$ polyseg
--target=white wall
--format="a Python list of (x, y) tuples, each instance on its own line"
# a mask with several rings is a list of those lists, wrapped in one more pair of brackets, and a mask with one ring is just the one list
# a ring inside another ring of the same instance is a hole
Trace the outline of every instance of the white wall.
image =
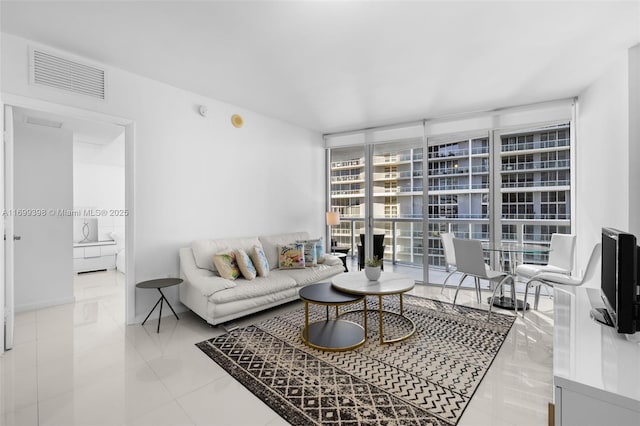
[(629, 225), (629, 198), (630, 190), (638, 191), (636, 184), (630, 188), (629, 173), (629, 165), (632, 160), (629, 157), (629, 88), (628, 61), (626, 56), (619, 60), (591, 86), (579, 95), (576, 150), (577, 163), (576, 168), (576, 215), (577, 255), (578, 269), (583, 270), (591, 248), (601, 240), (601, 227), (606, 226), (628, 231)]
[[(14, 300), (16, 312), (44, 307), (73, 301), (72, 242), (72, 217), (48, 213), (43, 215), (21, 216), (14, 217), (15, 234), (21, 236), (21, 240), (15, 242), (15, 286), (15, 296)], [(66, 130), (24, 124), (17, 122), (14, 127), (14, 205), (16, 209), (62, 209), (69, 210), (73, 209), (72, 142), (72, 133)]]
[(629, 211), (629, 230), (640, 239), (640, 43), (629, 50), (629, 158), (630, 164), (629, 173), (630, 191), (629, 196), (630, 200)]
[[(135, 281), (178, 274), (178, 247), (187, 246), (193, 239), (259, 235), (307, 229), (312, 235), (322, 235), (324, 231), (324, 153), (321, 135), (238, 107), (194, 94), (115, 68), (108, 68), (108, 100), (104, 102), (28, 84), (28, 40), (3, 33), (1, 42), (2, 66), (1, 91), (127, 118), (135, 120), (135, 224), (136, 260)], [(156, 300), (156, 292), (136, 291), (136, 312), (138, 318), (146, 314)], [(230, 116), (236, 113), (244, 116), (245, 126), (239, 130), (230, 125)], [(196, 110), (202, 103), (209, 108), (208, 118), (201, 117)], [(177, 288), (166, 292), (172, 303), (177, 300)]]

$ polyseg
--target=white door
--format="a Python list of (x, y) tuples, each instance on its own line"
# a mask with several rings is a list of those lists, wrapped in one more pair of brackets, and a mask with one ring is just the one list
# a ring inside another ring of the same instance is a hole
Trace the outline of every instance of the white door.
[(0, 164), (4, 163), (4, 173), (2, 177), (4, 182), (4, 196), (3, 203), (4, 223), (4, 243), (0, 249), (4, 251), (4, 296), (4, 304), (3, 302), (5, 323), (4, 332), (4, 350), (12, 349), (13, 343), (14, 319), (14, 271), (13, 267), (14, 251), (14, 218), (12, 214), (13, 204), (13, 140), (14, 136), (13, 129), (13, 110), (11, 106), (5, 104), (4, 117), (5, 132), (4, 135), (4, 148)]
[(69, 214), (73, 209), (73, 134), (69, 129), (23, 123), (14, 116), (13, 177), (13, 200), (16, 213), (13, 222), (15, 234), (20, 236), (20, 240), (15, 242), (13, 258), (14, 282), (14, 303), (16, 311), (36, 309), (73, 302), (73, 217)]

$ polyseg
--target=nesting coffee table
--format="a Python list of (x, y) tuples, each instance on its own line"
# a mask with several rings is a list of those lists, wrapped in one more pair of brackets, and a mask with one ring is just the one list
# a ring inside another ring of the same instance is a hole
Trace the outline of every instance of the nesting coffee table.
[[(337, 275), (332, 278), (332, 284), (334, 288), (343, 292), (364, 297), (365, 301), (364, 317), (366, 318), (366, 296), (378, 296), (379, 327), (380, 339), (380, 344), (387, 344), (402, 341), (412, 336), (416, 330), (416, 325), (410, 318), (404, 315), (403, 302), (403, 294), (408, 291), (414, 288), (416, 282), (411, 278), (401, 274), (383, 271), (379, 279), (375, 281), (369, 281), (363, 272), (353, 272)], [(384, 326), (383, 313), (399, 317), (408, 322), (410, 330), (407, 334), (396, 338), (386, 340), (384, 337)], [(386, 310), (383, 309), (382, 297), (391, 295), (399, 295), (400, 301), (399, 313)], [(366, 332), (366, 320), (365, 322), (365, 334)]]
[[(354, 349), (363, 345), (366, 340), (366, 303), (364, 303), (364, 326), (348, 320), (339, 319), (339, 306), (357, 303), (364, 300), (364, 296), (360, 295), (344, 293), (336, 289), (329, 283), (319, 283), (306, 286), (299, 290), (299, 295), (305, 304), (305, 324), (301, 331), (301, 338), (306, 345), (318, 349), (328, 351), (344, 351)], [(326, 305), (326, 319), (309, 323), (309, 304)], [(335, 319), (329, 319), (329, 306), (335, 306)]]

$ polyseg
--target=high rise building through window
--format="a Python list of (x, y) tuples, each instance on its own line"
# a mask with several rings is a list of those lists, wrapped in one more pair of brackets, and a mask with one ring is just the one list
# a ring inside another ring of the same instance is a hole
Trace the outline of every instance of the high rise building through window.
[[(375, 233), (385, 233), (385, 259), (398, 263), (421, 266), (426, 252), (429, 267), (445, 267), (439, 234), (446, 231), (454, 232), (458, 237), (490, 240), (494, 234), (501, 240), (540, 244), (548, 244), (552, 233), (571, 233), (570, 130), (569, 123), (551, 127), (496, 135), (490, 147), (490, 136), (428, 140), (425, 154), (422, 142), (374, 145), (370, 159), (366, 158), (364, 146), (331, 149), (330, 204), (332, 209), (339, 211), (344, 219), (340, 226), (332, 228), (333, 237), (342, 245), (355, 247), (359, 240), (358, 235), (364, 232), (366, 189), (371, 182), (371, 212)], [(547, 262), (544, 256), (531, 256), (523, 260), (529, 262)], [(427, 251), (423, 247), (423, 228), (428, 225)], [(370, 177), (365, 174), (365, 161), (370, 161)], [(491, 228), (497, 224), (500, 232), (496, 234)], [(426, 194), (423, 187), (425, 182), (428, 187)]]

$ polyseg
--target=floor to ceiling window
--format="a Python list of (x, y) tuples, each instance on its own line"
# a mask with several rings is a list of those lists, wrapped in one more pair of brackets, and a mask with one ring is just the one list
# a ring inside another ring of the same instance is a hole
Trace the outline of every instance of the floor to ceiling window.
[(446, 269), (446, 264), (440, 238), (441, 232), (453, 232), (457, 237), (489, 240), (490, 236), (489, 200), (490, 164), (489, 139), (486, 130), (483, 136), (480, 132), (474, 135), (428, 138), (428, 225), (429, 267), (435, 272), (430, 275), (430, 283), (441, 283), (445, 275), (436, 273), (442, 269)]
[(341, 217), (340, 224), (332, 226), (331, 235), (335, 248), (346, 251), (349, 256), (357, 256), (357, 243), (356, 236), (364, 226), (365, 210), (365, 193), (366, 189), (365, 178), (365, 151), (363, 146), (331, 150), (330, 163), (330, 210), (339, 212)]
[[(571, 233), (572, 226), (571, 141), (571, 103), (565, 103), (527, 116), (519, 110), (511, 115), (487, 116), (477, 128), (463, 121), (438, 127), (425, 121), (420, 128), (422, 135), (416, 135), (414, 124), (411, 137), (386, 138), (377, 136), (378, 130), (364, 130), (354, 139), (352, 131), (349, 135), (354, 144), (334, 144), (335, 135), (327, 136), (329, 152), (330, 188), (327, 207), (341, 212), (342, 220), (340, 225), (332, 227), (332, 237), (341, 246), (350, 248), (350, 256), (357, 257), (362, 234), (384, 234), (384, 259), (395, 266), (419, 269), (425, 283), (440, 284), (446, 275), (446, 266), (440, 239), (440, 232), (453, 232), (457, 237), (478, 239), (494, 243), (505, 241), (548, 245), (552, 233)], [(546, 255), (539, 254), (517, 259), (531, 263), (547, 263)], [(467, 127), (462, 131), (444, 131), (457, 127)], [(547, 119), (554, 115), (562, 118)]]
[[(544, 245), (548, 245), (552, 233), (571, 233), (571, 164), (570, 127), (567, 122), (558, 125), (501, 134), (499, 139), (500, 159), (500, 169), (499, 173), (501, 206), (501, 240)], [(546, 263), (548, 254), (527, 255), (521, 260), (530, 263)]]

